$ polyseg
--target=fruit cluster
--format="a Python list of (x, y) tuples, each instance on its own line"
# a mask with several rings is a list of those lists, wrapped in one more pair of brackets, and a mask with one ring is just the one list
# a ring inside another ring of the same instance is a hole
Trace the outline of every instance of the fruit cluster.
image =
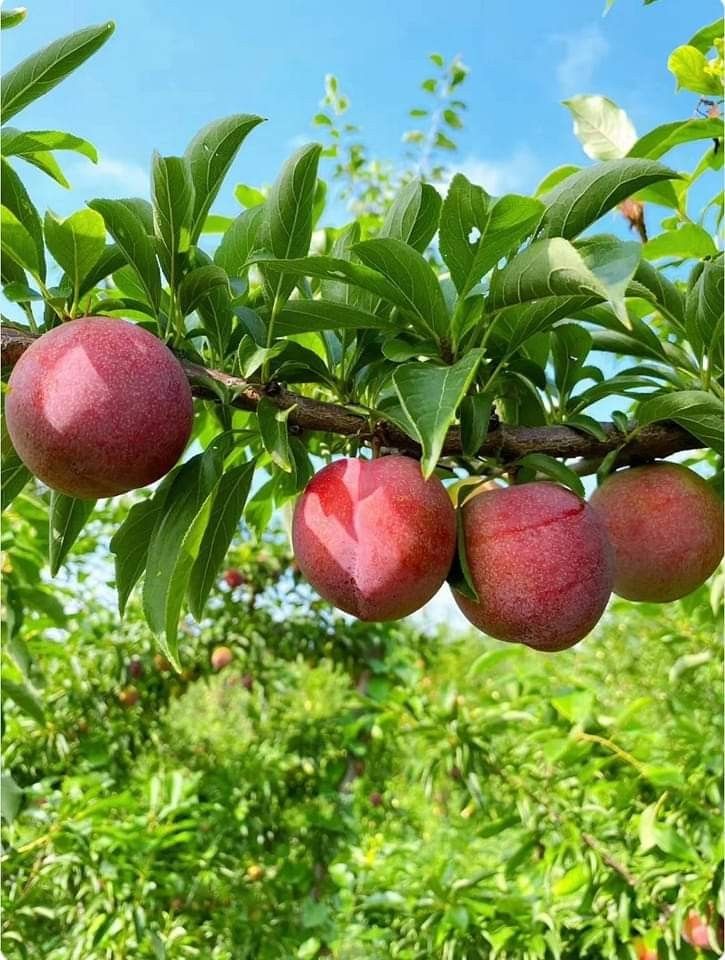
[[(455, 600), (469, 621), (493, 637), (547, 651), (567, 649), (583, 638), (600, 619), (612, 591), (632, 601), (667, 602), (689, 594), (713, 572), (723, 555), (723, 507), (718, 495), (699, 475), (677, 464), (660, 462), (611, 474), (587, 504), (568, 489), (547, 481), (502, 487), (486, 483), (473, 488), (456, 511), (443, 484), (435, 476), (425, 481), (416, 460), (393, 455), (373, 460), (339, 459), (315, 475), (298, 501), (293, 518), (293, 544), (298, 568), (320, 595), (340, 609), (363, 620), (388, 621), (408, 616), (429, 601), (448, 577), (456, 555), (467, 576), (452, 589)], [(172, 469), (190, 438), (193, 417), (191, 390), (181, 365), (162, 342), (135, 324), (103, 316), (67, 322), (43, 335), (21, 357), (10, 378), (6, 407), (7, 428), (17, 453), (33, 473), (53, 489), (77, 498), (105, 498), (151, 483)], [(231, 591), (244, 584), (239, 571), (228, 571), (224, 578)], [(220, 648), (216, 670), (228, 664), (226, 648)]]
[(296, 505), (293, 522), (293, 548), (301, 571), (320, 594), (337, 607), (364, 620), (394, 620), (420, 609), (440, 589), (453, 563), (458, 538), (460, 563), (465, 564), (477, 600), (453, 587), (453, 595), (464, 616), (491, 637), (547, 651), (567, 649), (587, 635), (601, 617), (612, 591), (630, 600), (668, 602), (694, 591), (715, 569), (723, 554), (723, 506), (717, 494), (699, 475), (676, 463), (659, 462), (611, 474), (587, 503), (569, 490), (549, 481), (502, 487), (484, 484), (465, 498), (458, 517), (446, 490), (436, 476), (424, 481), (417, 461), (396, 455), (369, 461), (340, 459), (323, 468), (311, 481)]

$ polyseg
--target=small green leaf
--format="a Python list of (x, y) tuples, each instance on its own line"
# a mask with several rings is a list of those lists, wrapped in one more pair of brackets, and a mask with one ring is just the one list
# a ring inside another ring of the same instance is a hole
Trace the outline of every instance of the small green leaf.
[(17, 26), (25, 20), (27, 13), (27, 9), (22, 7), (6, 10), (0, 10), (0, 29), (3, 30), (12, 28)]
[(234, 195), (240, 204), (246, 208), (250, 208), (264, 204), (266, 199), (264, 193), (257, 189), (245, 184), (238, 184), (234, 190)]
[(564, 874), (552, 887), (552, 892), (555, 897), (565, 896), (575, 892), (589, 883), (589, 872), (585, 863), (578, 863)]
[(287, 429), (287, 419), (293, 407), (282, 411), (271, 402), (267, 397), (263, 397), (257, 407), (257, 416), (263, 445), (275, 464), (289, 474), (293, 469), (290, 457), (289, 440)]
[(50, 530), (49, 548), (50, 552), (50, 571), (53, 576), (57, 574), (67, 555), (87, 521), (95, 506), (96, 500), (81, 500), (61, 494), (55, 491), (51, 491), (49, 512)]
[(448, 333), (449, 321), (448, 312), (437, 276), (423, 256), (402, 241), (389, 238), (367, 240), (354, 245), (353, 251), (367, 267), (374, 269), (392, 285), (406, 304), (406, 310), (414, 319), (419, 330), (438, 339)]
[(689, 142), (723, 137), (723, 118), (695, 118), (668, 123), (658, 126), (636, 141), (627, 154), (632, 157), (640, 157), (656, 160), (678, 145)]
[(607, 434), (600, 423), (592, 417), (584, 414), (571, 415), (566, 418), (565, 425), (593, 436), (602, 442), (606, 442), (607, 438)]
[(172, 287), (177, 283), (180, 270), (179, 256), (189, 251), (194, 207), (194, 188), (189, 160), (185, 157), (163, 157), (154, 152), (152, 159), (151, 185), (152, 191), (154, 232), (159, 241), (159, 256), (164, 272)]
[(211, 264), (206, 264), (190, 271), (183, 279), (179, 287), (179, 303), (182, 313), (186, 316), (193, 312), (203, 299), (208, 298), (214, 289), (219, 287), (228, 289), (228, 278), (226, 273), (221, 267)]
[(97, 199), (89, 202), (88, 206), (102, 215), (107, 229), (124, 255), (127, 261), (137, 274), (149, 303), (158, 311), (161, 294), (161, 286), (153, 239), (149, 234), (141, 209), (136, 206), (133, 200)]
[(723, 405), (711, 394), (704, 391), (688, 390), (660, 394), (646, 399), (638, 403), (636, 411), (637, 421), (642, 424), (665, 420), (673, 420), (704, 443), (721, 453), (723, 452)]
[[(3, 772), (0, 776), (0, 814), (7, 824), (11, 824), (13, 822), (21, 808), (24, 795), (24, 791), (19, 787), (10, 774)], [(3, 21), (3, 28), (6, 26)]]
[(452, 366), (437, 366), (432, 363), (421, 363), (407, 364), (397, 367), (392, 376), (393, 383), (402, 407), (415, 432), (414, 438), (420, 443), (423, 451), (422, 466), (423, 475), (427, 478), (433, 473), (441, 454), (447, 431), (455, 418), (458, 408), (472, 383), (482, 356), (482, 351), (477, 349), (471, 351)]
[(255, 466), (254, 460), (232, 468), (224, 473), (216, 489), (208, 523), (197, 556), (190, 573), (188, 592), (191, 613), (197, 621), (201, 619), (203, 609), (217, 573), (239, 524), (249, 492)]
[(34, 154), (57, 150), (72, 151), (88, 158), (95, 164), (99, 158), (96, 148), (88, 140), (66, 132), (42, 130), (38, 131), (23, 131), (9, 127), (3, 127), (0, 133), (0, 149), (3, 156), (17, 156), (28, 161)]
[(74, 304), (78, 301), (82, 283), (91, 272), (105, 250), (105, 242), (106, 230), (103, 218), (100, 214), (90, 209), (82, 209), (61, 221), (50, 211), (46, 212), (44, 226), (47, 246), (51, 254), (70, 280), (72, 285)]
[(408, 244), (420, 253), (424, 252), (437, 230), (441, 207), (441, 199), (435, 188), (418, 180), (414, 180), (401, 188), (387, 211), (377, 234), (378, 238), (392, 238)]
[(26, 228), (16, 216), (7, 207), (3, 206), (0, 209), (0, 244), (3, 254), (15, 262), (18, 266), (32, 274), (36, 279), (40, 279), (40, 263), (36, 246), (32, 237)]
[(643, 255), (649, 260), (657, 260), (668, 257), (685, 260), (690, 259), (700, 259), (717, 255), (717, 249), (710, 233), (695, 223), (685, 223), (675, 230), (667, 230), (648, 241), (642, 248)]
[(583, 483), (577, 474), (562, 462), (544, 454), (532, 453), (520, 459), (517, 464), (522, 467), (530, 469), (550, 477), (570, 489), (579, 496), (583, 498), (585, 494)]
[(3, 158), (0, 164), (2, 171), (0, 177), (0, 201), (15, 217), (23, 226), (32, 239), (35, 247), (35, 257), (33, 262), (37, 262), (38, 271), (35, 277), (44, 281), (46, 276), (45, 253), (41, 218), (28, 193), (18, 175), (8, 162)]
[(43, 725), (45, 721), (44, 709), (37, 697), (27, 686), (9, 680), (4, 677), (2, 684), (3, 695), (9, 697), (18, 707), (23, 712), (32, 718), (39, 724)]
[(191, 229), (191, 242), (195, 243), (201, 232), (208, 212), (219, 191), (221, 184), (239, 149), (247, 136), (264, 119), (258, 116), (241, 114), (227, 117), (207, 124), (193, 139), (184, 154), (189, 163), (194, 190), (194, 208)]
[(473, 395), (466, 396), (460, 406), (461, 438), (463, 453), (468, 456), (476, 455), (486, 439), (488, 431), (493, 402), (491, 394), (478, 393)]
[(264, 215), (264, 207), (258, 204), (241, 213), (226, 231), (221, 242), (214, 255), (214, 261), (227, 272), (230, 277), (234, 278), (239, 277), (246, 273), (248, 259), (256, 248), (257, 240)]
[(669, 56), (667, 64), (668, 68), (675, 78), (677, 90), (687, 90), (703, 96), (723, 97), (723, 79), (720, 71), (714, 63), (709, 61), (702, 51), (691, 45), (683, 45), (676, 48)]
[(86, 28), (57, 40), (27, 58), (6, 73), (2, 78), (2, 88), (0, 96), (0, 113), (4, 123), (30, 103), (48, 92), (84, 62), (106, 42), (114, 31), (114, 23), (108, 22), (101, 25)]
[(645, 187), (664, 180), (679, 179), (680, 175), (674, 171), (653, 161), (637, 158), (624, 158), (595, 164), (569, 176), (542, 199), (547, 208), (541, 222), (542, 236), (571, 238), (575, 237), (619, 203)]

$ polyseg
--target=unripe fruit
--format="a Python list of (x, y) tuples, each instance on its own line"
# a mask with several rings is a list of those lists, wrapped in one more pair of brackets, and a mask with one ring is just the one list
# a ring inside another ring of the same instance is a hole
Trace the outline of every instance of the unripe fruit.
[(219, 646), (214, 649), (211, 656), (211, 664), (214, 670), (218, 671), (224, 668), (230, 664), (233, 658), (232, 650), (225, 646)]
[(265, 874), (265, 870), (263, 866), (256, 864), (252, 864), (247, 868), (246, 873), (248, 879), (252, 882), (257, 882), (264, 878)]
[(130, 686), (123, 689), (118, 696), (119, 701), (123, 707), (128, 708), (132, 707), (139, 701), (139, 692), (135, 687)]
[(229, 588), (233, 590), (244, 584), (244, 578), (238, 569), (229, 569), (224, 573), (223, 578)]
[(384, 621), (402, 618), (422, 607), (439, 590), (449, 570), (455, 547), (455, 512), (445, 489), (436, 476), (424, 481), (418, 461), (400, 456), (388, 456), (372, 460), (340, 459), (328, 465), (315, 475), (298, 501), (294, 512), (292, 532), (294, 554), (303, 574), (320, 595), (340, 609), (365, 621)]
[(637, 958), (637, 960), (658, 960), (658, 953), (656, 949), (648, 946), (645, 942), (640, 940), (641, 941), (636, 941), (634, 945)]
[(37, 477), (56, 491), (82, 499), (109, 497), (146, 485), (165, 475), (175, 465), (190, 436), (193, 412), (191, 391), (181, 365), (163, 343), (135, 323), (104, 317), (89, 317), (64, 323), (43, 335), (24, 352), (10, 375), (6, 409), (8, 433), (20, 458)]
[(613, 579), (613, 557), (602, 523), (590, 506), (566, 488), (547, 482), (535, 482), (476, 494), (464, 503), (462, 520), (467, 562), (479, 602), (472, 601), (454, 590), (454, 598), (467, 618), (484, 632), (500, 640), (523, 643), (542, 651), (558, 651), (572, 646), (588, 634), (601, 617), (610, 595)]
[(603, 520), (615, 554), (614, 592), (627, 599), (636, 601), (667, 602), (681, 598), (694, 590), (715, 570), (723, 554), (723, 504), (715, 491), (702, 477), (679, 464), (662, 462), (628, 469), (610, 475), (591, 497), (591, 504)]

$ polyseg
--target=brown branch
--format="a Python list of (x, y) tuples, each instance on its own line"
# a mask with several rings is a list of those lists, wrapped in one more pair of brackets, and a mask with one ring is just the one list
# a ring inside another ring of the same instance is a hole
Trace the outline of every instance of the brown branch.
[[(480, 456), (497, 458), (507, 463), (534, 452), (565, 459), (582, 458), (584, 462), (578, 469), (579, 473), (593, 472), (604, 456), (612, 450), (623, 447), (616, 463), (623, 464), (666, 457), (678, 451), (704, 447), (703, 443), (673, 422), (658, 422), (641, 427), (630, 441), (611, 423), (601, 424), (607, 440), (599, 440), (591, 435), (561, 425), (529, 427), (500, 424), (490, 431), (478, 452)], [(217, 370), (210, 370), (181, 359), (195, 396), (207, 399), (218, 399), (210, 380), (234, 392), (232, 406), (253, 412), (264, 396), (281, 409), (295, 408), (289, 417), (288, 423), (304, 430), (372, 440), (369, 419), (341, 405), (318, 400), (293, 393), (277, 385), (252, 383)], [(3, 368), (11, 368), (35, 338), (28, 331), (5, 325), (0, 336), (0, 343)], [(420, 445), (390, 422), (379, 422), (374, 427), (375, 439), (385, 447), (414, 455), (420, 455)], [(460, 429), (454, 427), (449, 430), (443, 446), (443, 455), (456, 455), (462, 452)]]

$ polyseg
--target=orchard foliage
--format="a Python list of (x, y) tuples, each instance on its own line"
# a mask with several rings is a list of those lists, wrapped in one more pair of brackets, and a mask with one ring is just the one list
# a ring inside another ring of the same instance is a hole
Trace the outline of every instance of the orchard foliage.
[[(633, 957), (642, 942), (669, 960), (703, 957), (683, 940), (690, 911), (707, 920), (713, 957), (722, 905), (720, 789), (722, 783), (719, 608), (712, 609), (705, 589), (669, 607), (617, 603), (599, 629), (598, 639), (570, 656), (553, 658), (477, 636), (427, 636), (407, 624), (368, 624), (342, 618), (323, 601), (314, 601), (289, 567), (289, 554), (272, 542), (234, 546), (228, 560), (243, 582), (231, 590), (222, 579), (211, 592), (209, 620), (181, 636), (182, 675), (156, 654), (137, 596), (131, 599), (123, 626), (87, 578), (111, 576), (110, 566), (73, 554), (66, 584), (55, 594), (64, 606), (34, 613), (22, 634), (34, 656), (29, 675), (49, 702), (44, 722), (6, 702), (6, 762), (14, 772), (3, 793), (5, 826), (3, 948), (7, 957), (33, 957), (39, 944), (46, 960), (304, 958), (542, 958)], [(44, 514), (36, 498), (25, 492), (18, 498), (18, 532)], [(96, 553), (109, 531), (94, 519), (79, 546)], [(233, 657), (216, 673), (211, 658), (222, 645)], [(40, 570), (42, 541), (33, 557)]]

